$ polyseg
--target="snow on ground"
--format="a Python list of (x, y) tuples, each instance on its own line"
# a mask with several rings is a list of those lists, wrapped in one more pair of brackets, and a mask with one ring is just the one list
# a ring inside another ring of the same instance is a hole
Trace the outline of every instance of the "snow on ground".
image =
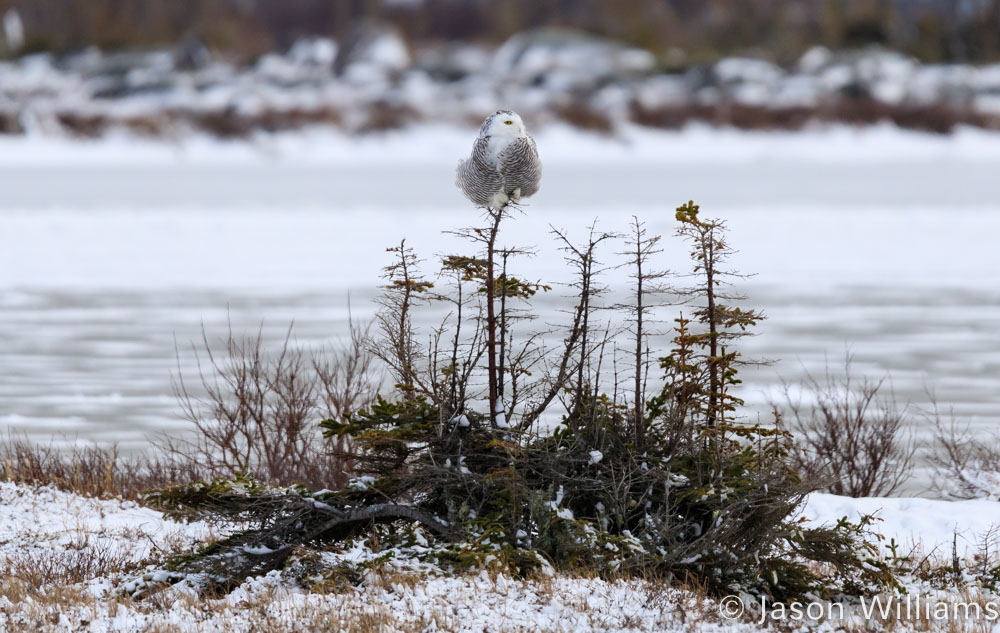
[(914, 548), (924, 553), (944, 558), (952, 556), (953, 540), (959, 557), (969, 558), (981, 551), (984, 538), (1000, 528), (1000, 503), (990, 500), (975, 500), (953, 501), (919, 498), (852, 498), (814, 492), (809, 496), (802, 513), (804, 518), (813, 523), (831, 523), (844, 516), (856, 523), (862, 515), (874, 515), (877, 519), (872, 529), (885, 536), (886, 542), (893, 539), (900, 547), (903, 554)]
[(35, 558), (65, 550), (90, 551), (111, 556), (125, 563), (138, 563), (157, 555), (169, 546), (183, 546), (213, 538), (213, 528), (201, 522), (181, 523), (164, 518), (162, 513), (141, 506), (133, 501), (89, 498), (49, 488), (27, 487), (0, 481), (0, 561), (9, 556)]
[[(224, 599), (200, 601), (185, 593), (166, 591), (169, 608), (161, 610), (141, 603), (126, 606), (59, 609), (58, 625), (46, 627), (46, 631), (130, 632), (152, 630), (176, 632), (345, 631), (413, 632), (452, 631), (492, 633), (542, 631), (588, 632), (623, 631), (678, 631), (749, 632), (757, 629), (746, 622), (727, 622), (710, 613), (714, 605), (702, 607), (702, 601), (682, 592), (665, 589), (650, 592), (640, 583), (571, 579), (558, 579), (544, 583), (517, 582), (478, 576), (427, 579), (412, 585), (399, 584), (340, 594), (309, 594), (282, 586), (273, 575), (248, 581)], [(19, 612), (7, 616), (9, 625), (18, 626)], [(705, 608), (710, 616), (701, 621), (696, 610)], [(72, 623), (83, 615), (81, 626)], [(0, 625), (5, 615), (0, 610)]]
[[(0, 622), (0, 630), (116, 632), (146, 631), (298, 631), (302, 630), (403, 631), (690, 631), (739, 632), (757, 630), (753, 624), (719, 618), (719, 605), (679, 590), (639, 581), (611, 581), (558, 577), (536, 581), (519, 581), (483, 574), (452, 577), (370, 572), (360, 587), (336, 593), (310, 593), (288, 585), (277, 572), (248, 581), (223, 599), (200, 599), (181, 584), (139, 602), (122, 597), (114, 589), (137, 563), (199, 539), (212, 539), (212, 531), (202, 523), (182, 524), (128, 501), (91, 499), (55, 490), (0, 483)], [(918, 539), (927, 547), (950, 543), (953, 529), (969, 537), (1000, 521), (1000, 503), (971, 501), (951, 502), (916, 499), (851, 499), (816, 493), (810, 497), (803, 516), (812, 522), (826, 522), (878, 511), (884, 520), (877, 528), (897, 540)], [(89, 575), (70, 555), (113, 551), (123, 552), (117, 568)], [(17, 581), (33, 574), (32, 568), (45, 571), (54, 584), (27, 588)], [(792, 623), (792, 628), (832, 630), (831, 623), (804, 622)]]
[[(816, 124), (802, 131), (747, 131), (693, 123), (679, 130), (663, 130), (627, 124), (609, 135), (578, 130), (564, 124), (554, 123), (532, 130), (544, 163), (575, 164), (605, 163), (700, 164), (741, 164), (761, 160), (801, 160), (813, 163), (835, 163), (866, 164), (893, 161), (955, 160), (1000, 161), (1000, 132), (960, 126), (949, 136), (900, 129), (888, 123), (861, 127)], [(60, 135), (42, 136), (0, 135), (0, 167), (57, 166), (211, 165), (286, 164), (301, 166), (330, 166), (386, 164), (453, 164), (469, 153), (476, 129), (433, 122), (400, 130), (355, 136), (332, 128), (314, 127), (282, 133), (259, 133), (244, 141), (222, 140), (201, 134), (187, 134), (165, 141), (117, 131), (90, 141)]]
[[(481, 575), (427, 578), (416, 581), (402, 577), (369, 578), (360, 590), (339, 594), (309, 593), (287, 586), (277, 573), (250, 580), (222, 600), (198, 600), (182, 585), (138, 603), (120, 597), (115, 589), (138, 562), (176, 550), (179, 541), (189, 547), (195, 540), (212, 538), (212, 531), (202, 523), (183, 524), (164, 518), (162, 514), (128, 501), (90, 499), (52, 489), (0, 484), (0, 630), (12, 633), (19, 630), (118, 632), (147, 630), (154, 625), (163, 631), (239, 631), (284, 630), (366, 630), (557, 631), (639, 631), (680, 629), (685, 618), (676, 609), (687, 602), (693, 610), (701, 601), (686, 593), (641, 583), (559, 578), (536, 582), (524, 582)], [(45, 579), (56, 581), (49, 589), (24, 590), (15, 580), (38, 577), (32, 568), (48, 570)], [(114, 551), (109, 568), (91, 579), (81, 559), (104, 556)], [(751, 628), (742, 623), (720, 624), (708, 621), (699, 630), (744, 631)], [(79, 593), (56, 587), (59, 582), (80, 587)]]

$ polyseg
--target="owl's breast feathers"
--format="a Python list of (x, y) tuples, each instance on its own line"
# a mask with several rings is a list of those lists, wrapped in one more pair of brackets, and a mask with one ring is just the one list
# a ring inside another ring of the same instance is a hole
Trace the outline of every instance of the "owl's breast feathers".
[(476, 141), (469, 159), (461, 162), (458, 167), (456, 181), (470, 200), (480, 206), (489, 206), (496, 203), (496, 195), (501, 193), (504, 200), (520, 188), (520, 197), (530, 196), (538, 191), (541, 174), (541, 165), (533, 139), (529, 137), (513, 139), (501, 145), (489, 136), (481, 136)]

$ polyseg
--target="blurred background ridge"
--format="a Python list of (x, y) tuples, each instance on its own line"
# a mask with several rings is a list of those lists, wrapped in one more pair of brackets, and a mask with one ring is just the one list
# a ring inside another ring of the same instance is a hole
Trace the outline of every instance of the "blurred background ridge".
[(0, 133), (63, 132), (87, 138), (120, 127), (142, 135), (161, 136), (192, 129), (230, 138), (322, 123), (354, 133), (398, 128), (427, 119), (473, 124), (498, 105), (518, 108), (537, 126), (555, 120), (602, 133), (613, 133), (625, 123), (676, 129), (692, 121), (754, 129), (798, 129), (816, 120), (862, 124), (889, 121), (901, 127), (944, 133), (959, 125), (1000, 128), (1000, 0), (628, 0), (610, 2), (439, 0), (291, 1), (237, 0), (1, 0)]
[(753, 50), (779, 64), (790, 64), (815, 45), (838, 48), (880, 44), (927, 62), (985, 62), (1000, 59), (997, 28), (1000, 23), (1000, 4), (991, 0), (625, 0), (610, 2), (595, 0), (282, 0), (3, 0), (0, 11), (15, 10), (23, 27), (5, 29), (6, 35), (22, 31), (12, 44), (26, 52), (48, 51), (62, 53), (90, 46), (111, 50), (159, 47), (193, 37), (232, 59), (245, 60), (273, 50), (286, 49), (303, 37), (347, 38), (360, 20), (379, 20), (395, 26), (414, 45), (461, 41), (498, 44), (522, 30), (550, 27), (566, 27), (612, 38), (649, 50), (658, 56), (683, 54), (691, 62), (704, 62)]

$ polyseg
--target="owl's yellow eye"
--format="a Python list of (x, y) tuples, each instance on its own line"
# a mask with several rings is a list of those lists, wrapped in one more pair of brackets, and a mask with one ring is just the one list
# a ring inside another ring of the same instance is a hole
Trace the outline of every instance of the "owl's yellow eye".
[(512, 121), (510, 120), (506, 120), (504, 121), (505, 125), (512, 125)]

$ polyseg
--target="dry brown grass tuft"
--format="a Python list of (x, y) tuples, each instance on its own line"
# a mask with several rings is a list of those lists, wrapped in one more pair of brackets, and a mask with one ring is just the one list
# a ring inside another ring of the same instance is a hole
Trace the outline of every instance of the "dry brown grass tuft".
[(23, 126), (22, 126), (19, 113), (15, 111), (0, 111), (0, 134), (18, 134), (23, 133)]
[(614, 123), (608, 115), (580, 102), (574, 102), (555, 108), (554, 114), (562, 120), (577, 128), (604, 134), (611, 134), (614, 130)]
[[(183, 129), (191, 129), (222, 138), (245, 138), (256, 132), (275, 132), (295, 129), (312, 125), (323, 125), (338, 126), (342, 124), (342, 116), (339, 110), (328, 106), (313, 108), (266, 109), (253, 113), (242, 113), (230, 108), (211, 110), (170, 109), (161, 113), (144, 116), (117, 117), (105, 114), (81, 114), (70, 112), (59, 113), (55, 119), (67, 134), (82, 138), (97, 138), (113, 127), (120, 127), (144, 137), (162, 137)], [(21, 129), (16, 117), (0, 113), (0, 133), (19, 133)], [(406, 120), (400, 118), (400, 124)]]
[(888, 121), (902, 128), (941, 134), (950, 133), (956, 126), (965, 125), (989, 129), (1000, 128), (1000, 118), (979, 113), (965, 107), (953, 107), (944, 105), (888, 104), (866, 97), (840, 99), (814, 107), (782, 107), (756, 106), (725, 102), (709, 105), (687, 103), (648, 107), (636, 102), (630, 103), (629, 118), (634, 122), (645, 126), (672, 129), (678, 129), (691, 122), (704, 122), (720, 126), (730, 126), (750, 130), (799, 130), (812, 121), (827, 123), (844, 123), (852, 125), (869, 125)]
[(357, 131), (361, 133), (381, 132), (399, 129), (417, 120), (418, 112), (409, 106), (380, 101), (372, 104), (368, 107), (367, 119)]
[(115, 576), (131, 572), (142, 566), (138, 563), (134, 562), (128, 552), (118, 547), (107, 545), (92, 545), (77, 549), (55, 550), (23, 550), (0, 559), (0, 571), (8, 578), (24, 582), (33, 588), (68, 586), (102, 577)]
[(97, 138), (104, 134), (110, 126), (111, 122), (106, 116), (102, 115), (81, 114), (70, 112), (65, 112), (57, 114), (56, 118), (58, 122), (63, 129), (73, 135), (82, 138)]
[(120, 497), (126, 499), (137, 499), (148, 489), (199, 479), (203, 473), (190, 465), (182, 466), (176, 463), (148, 457), (126, 457), (119, 454), (117, 447), (74, 447), (68, 450), (61, 450), (52, 444), (33, 443), (25, 437), (9, 433), (5, 438), (0, 438), (0, 480), (27, 485), (49, 486), (91, 497)]

